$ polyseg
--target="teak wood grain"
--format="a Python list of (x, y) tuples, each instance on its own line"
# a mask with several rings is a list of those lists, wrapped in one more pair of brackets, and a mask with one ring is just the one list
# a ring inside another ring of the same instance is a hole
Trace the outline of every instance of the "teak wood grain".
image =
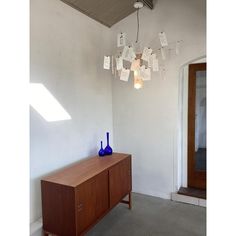
[[(58, 171), (46, 177), (41, 180), (42, 196), (43, 226), (45, 236), (50, 234), (60, 236), (76, 236), (83, 235), (98, 221), (120, 202), (128, 203), (131, 210), (131, 192), (132, 186), (131, 163), (131, 155), (127, 154), (115, 153), (110, 156), (100, 157), (97, 156), (89, 158)], [(129, 195), (129, 201), (123, 201), (123, 198), (127, 195)]]
[(110, 205), (111, 207), (117, 204), (120, 200), (120, 199), (124, 198), (127, 193), (131, 191), (131, 171), (130, 173), (131, 167), (130, 159), (125, 159), (119, 164), (121, 165), (114, 165), (116, 166), (110, 168), (109, 173), (109, 177), (110, 197)]
[(97, 156), (85, 159), (84, 160), (56, 172), (42, 179), (42, 180), (50, 182), (56, 183), (73, 187), (75, 187), (84, 182), (92, 177), (109, 168), (122, 160), (127, 157), (127, 154), (115, 153), (114, 153), (110, 156), (99, 157)]
[(108, 195), (108, 171), (105, 171), (93, 178), (80, 185), (77, 191), (77, 202), (78, 200), (77, 207), (78, 207), (77, 222), (79, 231), (82, 232), (90, 225), (90, 223), (94, 221), (109, 208)]
[[(58, 184), (41, 181), (41, 185), (42, 193), (43, 223), (43, 228), (49, 230), (56, 235), (75, 235), (76, 231), (75, 226), (74, 228), (76, 217), (76, 213), (74, 209), (75, 205), (74, 206), (75, 198), (74, 189), (70, 187), (64, 186)], [(69, 219), (71, 220), (64, 220)]]

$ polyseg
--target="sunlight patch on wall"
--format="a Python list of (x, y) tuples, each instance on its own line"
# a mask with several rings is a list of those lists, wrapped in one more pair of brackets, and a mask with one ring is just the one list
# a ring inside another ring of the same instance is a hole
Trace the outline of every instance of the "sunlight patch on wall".
[(47, 89), (43, 84), (37, 83), (30, 83), (30, 104), (46, 121), (50, 122), (54, 121), (69, 120), (71, 119), (71, 117), (67, 112), (61, 105)]

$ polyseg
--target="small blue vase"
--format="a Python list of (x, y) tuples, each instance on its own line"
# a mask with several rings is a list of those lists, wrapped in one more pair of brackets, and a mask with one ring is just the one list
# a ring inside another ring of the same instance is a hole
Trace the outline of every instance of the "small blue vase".
[(98, 153), (99, 156), (104, 156), (105, 154), (105, 150), (103, 149), (103, 145), (101, 140), (101, 147)]
[(105, 148), (105, 155), (111, 155), (113, 151), (112, 150), (112, 149), (109, 145), (109, 132), (106, 133), (107, 137), (107, 146)]

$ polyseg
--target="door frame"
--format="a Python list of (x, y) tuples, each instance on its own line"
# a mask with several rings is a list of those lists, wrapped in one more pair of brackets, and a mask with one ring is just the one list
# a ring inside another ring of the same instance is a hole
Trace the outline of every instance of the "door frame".
[(188, 145), (187, 149), (188, 169), (187, 175), (188, 181), (188, 187), (200, 188), (201, 189), (206, 189), (206, 171), (199, 171), (194, 168), (195, 166), (195, 112), (196, 90), (196, 72), (199, 71), (206, 71), (206, 63), (199, 63), (195, 64), (190, 64), (189, 67), (189, 73), (188, 94)]
[[(173, 172), (174, 176), (173, 181), (173, 187), (172, 191), (174, 192), (178, 191), (180, 187), (187, 187), (187, 130), (187, 110), (188, 103), (187, 105), (188, 87), (188, 70), (189, 64), (199, 63), (203, 63), (207, 61), (205, 54), (198, 57), (193, 58), (189, 60), (184, 63), (179, 67), (178, 84), (178, 103), (177, 122), (177, 126), (175, 132), (174, 139), (175, 153), (173, 157), (173, 166), (174, 164)], [(170, 198), (170, 196), (166, 195), (165, 198)]]

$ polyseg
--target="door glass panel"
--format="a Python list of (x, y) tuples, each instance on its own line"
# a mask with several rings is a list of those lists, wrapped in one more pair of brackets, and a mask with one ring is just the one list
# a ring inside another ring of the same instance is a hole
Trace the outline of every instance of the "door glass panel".
[(206, 152), (207, 148), (206, 141), (206, 71), (197, 71), (196, 74), (196, 93), (195, 114), (195, 169), (199, 171), (206, 171)]

